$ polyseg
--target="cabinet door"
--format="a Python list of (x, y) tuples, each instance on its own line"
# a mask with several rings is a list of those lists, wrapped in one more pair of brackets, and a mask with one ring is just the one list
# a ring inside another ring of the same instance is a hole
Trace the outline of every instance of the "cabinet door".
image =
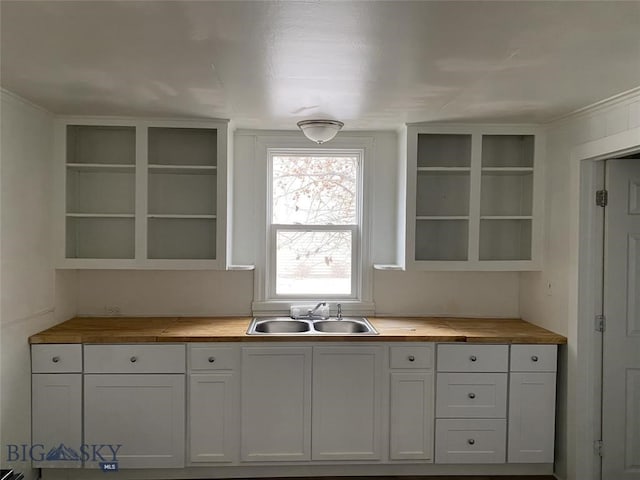
[(381, 458), (381, 437), (382, 349), (378, 346), (340, 346), (336, 347), (314, 347), (313, 387), (312, 460), (376, 460)]
[(312, 347), (244, 347), (242, 353), (241, 394), (241, 461), (290, 461), (310, 459), (311, 393), (311, 371)]
[(44, 452), (42, 461), (33, 461), (33, 468), (49, 468), (53, 467), (68, 468), (77, 468), (81, 467), (82, 424), (82, 378), (81, 374), (33, 374), (32, 379), (32, 445), (43, 444)]
[(113, 375), (85, 375), (84, 380), (85, 399), (84, 404), (84, 443), (90, 445), (105, 445), (101, 450), (102, 458), (92, 458), (85, 464), (89, 467), (97, 467), (99, 461), (117, 461), (120, 468), (184, 468), (185, 442), (185, 376), (178, 374), (129, 374)]
[(427, 460), (432, 459), (433, 447), (433, 373), (391, 373), (390, 424), (390, 458), (394, 460), (414, 459), (419, 460)]
[(236, 456), (235, 451), (237, 435), (234, 426), (237, 426), (237, 403), (238, 397), (236, 375), (231, 373), (201, 374), (190, 374), (189, 385), (189, 457), (191, 462), (230, 462), (235, 460)]
[(517, 463), (552, 463), (554, 458), (555, 395), (556, 387), (556, 374), (552, 372), (536, 373), (510, 373), (510, 389), (508, 433), (509, 438), (508, 453), (508, 462)]

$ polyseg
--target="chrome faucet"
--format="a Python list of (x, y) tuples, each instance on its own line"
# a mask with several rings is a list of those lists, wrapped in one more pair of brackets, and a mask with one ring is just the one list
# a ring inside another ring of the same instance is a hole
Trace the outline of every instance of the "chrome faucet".
[(337, 320), (342, 320), (342, 306), (339, 302), (337, 305), (337, 314), (336, 316)]
[(326, 306), (326, 302), (319, 302), (313, 309), (309, 309), (307, 312), (307, 316), (309, 319), (313, 319), (314, 317), (315, 312), (322, 306)]

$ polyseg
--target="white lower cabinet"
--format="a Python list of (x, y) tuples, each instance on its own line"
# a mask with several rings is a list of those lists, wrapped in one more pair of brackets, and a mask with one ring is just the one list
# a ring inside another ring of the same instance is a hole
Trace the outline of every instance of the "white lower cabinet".
[(390, 459), (395, 460), (432, 460), (433, 440), (433, 373), (403, 373), (391, 372), (390, 399)]
[(312, 347), (277, 346), (275, 347), (243, 347), (242, 352), (241, 383), (241, 460), (246, 462), (285, 461), (302, 461), (311, 459), (311, 381)]
[(401, 344), (390, 344), (389, 351), (390, 385), (389, 414), (389, 458), (393, 461), (398, 460), (428, 462), (433, 462), (434, 418), (434, 347), (432, 343), (414, 342)]
[(556, 387), (556, 367), (557, 347), (553, 345), (513, 345), (511, 352), (511, 368), (509, 390), (509, 413), (508, 432), (509, 436), (508, 463), (552, 463), (554, 458), (554, 438)]
[(101, 449), (102, 455), (93, 455), (84, 465), (90, 468), (97, 468), (101, 462), (118, 461), (118, 469), (139, 468), (182, 468), (185, 464), (185, 436), (186, 396), (185, 381), (186, 363), (185, 346), (181, 344), (125, 344), (111, 345), (84, 345), (84, 443), (90, 445), (105, 445)]
[(239, 387), (239, 346), (232, 344), (222, 346), (218, 344), (190, 344), (188, 348), (189, 369), (188, 394), (188, 406), (187, 410), (188, 420), (187, 436), (188, 442), (188, 460), (194, 465), (236, 462), (238, 456), (239, 409), (238, 405), (240, 396)]
[(32, 374), (32, 445), (42, 445), (42, 460), (38, 461), (38, 455), (33, 460), (33, 468), (49, 468), (53, 467), (68, 468), (78, 468), (82, 466), (82, 462), (80, 449), (82, 442), (82, 375), (78, 373), (66, 374), (54, 373), (56, 374)]
[(32, 396), (32, 434), (31, 443), (33, 447), (31, 458), (33, 468), (81, 468), (83, 459), (82, 442), (82, 346), (78, 344), (44, 344), (31, 346)]
[(98, 468), (99, 462), (117, 460), (119, 469), (136, 468), (184, 468), (185, 448), (185, 376), (178, 374), (92, 374), (84, 376), (84, 443), (90, 445), (103, 445), (108, 446), (101, 449), (102, 457), (93, 458), (86, 462), (84, 466)]
[(555, 414), (556, 368), (557, 345), (465, 345), (443, 344), (438, 346), (438, 364), (436, 406), (436, 463), (443, 463), (553, 463)]
[[(43, 460), (32, 465), (42, 468), (98, 468), (101, 462), (117, 461), (119, 469), (182, 469), (187, 466), (210, 477), (214, 468), (229, 468), (229, 476), (241, 476), (263, 464), (287, 476), (294, 467), (324, 468), (345, 466), (345, 474), (365, 474), (382, 463), (392, 473), (416, 466), (429, 475), (429, 463), (444, 464), (450, 474), (469, 474), (475, 465), (488, 464), (483, 471), (548, 474), (553, 465), (557, 345), (436, 344), (428, 342), (196, 343), (187, 344), (48, 345), (32, 346), (32, 444), (42, 444)], [(67, 470), (68, 478), (82, 479), (82, 470)], [(140, 472), (140, 478), (152, 478), (150, 473)]]
[(508, 394), (507, 389), (508, 379), (509, 345), (440, 344), (438, 348), (437, 359), (436, 404), (436, 463), (470, 464), (501, 463), (506, 462), (506, 421)]
[(190, 374), (189, 379), (189, 459), (192, 463), (231, 462), (236, 459), (236, 451), (234, 429), (237, 424), (237, 417), (235, 413), (237, 409), (236, 374), (231, 373), (201, 374)]
[(382, 361), (383, 347), (376, 346), (358, 346), (314, 347), (313, 360), (312, 455), (312, 460), (379, 460), (381, 456), (381, 431), (382, 415), (381, 406), (382, 384)]

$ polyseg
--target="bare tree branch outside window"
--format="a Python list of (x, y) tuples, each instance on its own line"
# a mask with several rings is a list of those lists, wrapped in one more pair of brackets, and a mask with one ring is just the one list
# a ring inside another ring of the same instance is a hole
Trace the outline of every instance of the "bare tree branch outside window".
[[(280, 155), (272, 157), (272, 223), (277, 226), (276, 245), (276, 293), (281, 294), (350, 294), (353, 241), (352, 228), (358, 224), (358, 157), (345, 155), (335, 156), (309, 156)], [(335, 229), (317, 229), (318, 226), (336, 226)]]

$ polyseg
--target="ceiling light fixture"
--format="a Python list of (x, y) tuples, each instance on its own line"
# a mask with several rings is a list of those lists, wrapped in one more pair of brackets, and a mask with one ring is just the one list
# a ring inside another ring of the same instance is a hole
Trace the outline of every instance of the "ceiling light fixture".
[(297, 125), (308, 139), (318, 144), (322, 144), (333, 139), (344, 125), (344, 123), (336, 120), (328, 120), (306, 120), (298, 122)]

